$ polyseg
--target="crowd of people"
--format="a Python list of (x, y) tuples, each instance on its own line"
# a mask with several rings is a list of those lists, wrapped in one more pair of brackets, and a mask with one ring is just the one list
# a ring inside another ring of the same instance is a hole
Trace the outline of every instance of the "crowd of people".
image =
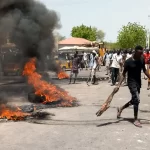
[[(82, 52), (82, 54), (80, 58), (77, 51), (72, 58), (72, 66), (70, 78), (70, 82), (69, 82), (71, 85), (73, 75), (75, 76), (74, 78), (74, 82), (72, 83), (75, 83), (79, 72), (79, 68), (81, 71), (84, 67), (87, 71), (89, 68), (90, 72), (89, 78), (87, 82), (89, 82), (90, 81), (93, 85), (96, 81), (96, 72), (99, 71), (100, 71), (101, 66), (105, 66), (106, 68), (106, 75), (110, 76), (109, 77), (109, 84), (110, 82), (112, 83), (111, 86), (115, 86), (116, 84), (119, 80), (121, 73), (122, 73), (125, 61), (131, 57), (134, 53), (134, 49), (123, 50), (119, 49), (121, 50), (112, 50), (106, 51), (105, 55), (104, 56), (100, 56), (100, 54), (96, 51), (94, 50), (90, 53)], [(145, 61), (146, 66), (146, 70), (150, 68), (150, 55), (149, 50), (145, 49), (144, 52), (143, 57)], [(127, 84), (127, 80), (125, 79), (123, 83), (124, 86), (128, 85)], [(150, 90), (150, 82), (149, 80), (147, 89)], [(148, 79), (145, 77), (144, 75), (144, 79)]]
[[(91, 81), (92, 84), (95, 84), (96, 80), (96, 72), (99, 71), (100, 71), (101, 66), (106, 66), (106, 76), (107, 74), (110, 78), (109, 82), (112, 81), (112, 86), (115, 85), (119, 78), (119, 74), (121, 73), (123, 66), (124, 61), (129, 58), (131, 57), (133, 51), (132, 50), (126, 51), (128, 50), (122, 51), (124, 50), (116, 50), (106, 51), (105, 55), (104, 56), (100, 56), (100, 54), (96, 51), (94, 50), (90, 53), (82, 52), (82, 55), (79, 55), (82, 57), (79, 57), (78, 52), (75, 53), (72, 59), (72, 68), (70, 78), (70, 83), (71, 83), (73, 75), (75, 76), (73, 84), (74, 83), (75, 83), (77, 76), (79, 72), (79, 68), (81, 71), (84, 67), (87, 71), (89, 68), (90, 72), (89, 78), (87, 82)], [(126, 83), (125, 81), (124, 83)]]
[[(104, 61), (106, 66), (106, 75), (109, 75), (110, 79), (109, 82), (112, 82), (111, 86), (117, 85), (116, 84), (119, 80), (123, 70), (125, 61), (132, 57), (134, 54), (135, 50), (130, 49), (128, 50), (108, 51), (106, 53), (104, 57)], [(143, 54), (142, 56), (145, 62), (145, 66), (148, 71), (150, 70), (150, 53), (148, 49), (144, 49), (146, 50), (143, 50)], [(150, 90), (150, 80), (148, 80), (148, 85), (147, 90)], [(126, 77), (123, 83), (123, 85), (127, 85), (127, 82)], [(145, 80), (147, 79), (144, 74), (144, 78)]]
[[(117, 81), (119, 80), (120, 74), (121, 74), (123, 70), (124, 62), (131, 57), (134, 52), (134, 51), (130, 49), (131, 50), (118, 50), (108, 51), (105, 53), (104, 60), (105, 63), (104, 63), (106, 66), (106, 75), (109, 75), (110, 79), (109, 82), (112, 82), (111, 86), (112, 84), (112, 86), (116, 85)], [(125, 79), (124, 84), (126, 84), (126, 80)]]
[[(130, 50), (114, 50), (106, 51), (105, 55), (103, 57), (99, 55), (97, 51), (94, 50), (89, 54), (85, 52), (81, 52), (83, 53), (82, 57), (78, 57), (78, 52), (75, 53), (72, 59), (72, 64), (71, 79), (74, 73), (75, 75), (75, 82), (79, 71), (78, 72), (79, 68), (81, 71), (84, 67), (87, 71), (88, 69), (92, 71), (94, 75), (96, 75), (96, 71), (100, 71), (101, 66), (105, 66), (106, 68), (106, 75), (108, 75), (110, 79), (109, 82), (112, 82), (111, 86), (114, 86), (118, 82), (120, 75), (121, 74), (123, 70), (124, 62), (128, 59), (134, 54), (134, 50), (132, 49), (128, 49)], [(146, 69), (149, 69), (150, 67), (150, 54), (149, 50), (145, 49), (143, 55), (144, 61), (145, 59)], [(149, 81), (147, 90), (150, 90), (150, 81)], [(123, 83), (125, 85), (127, 85), (126, 79)], [(146, 80), (147, 79), (144, 75), (144, 79)]]

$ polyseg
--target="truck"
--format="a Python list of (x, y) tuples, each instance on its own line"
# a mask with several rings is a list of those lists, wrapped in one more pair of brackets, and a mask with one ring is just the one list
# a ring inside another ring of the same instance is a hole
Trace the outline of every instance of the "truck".
[(1, 75), (7, 76), (10, 75), (14, 75), (18, 76), (19, 74), (19, 77), (22, 73), (22, 53), (17, 47), (14, 43), (7, 42), (7, 43), (1, 46), (0, 49), (0, 69)]

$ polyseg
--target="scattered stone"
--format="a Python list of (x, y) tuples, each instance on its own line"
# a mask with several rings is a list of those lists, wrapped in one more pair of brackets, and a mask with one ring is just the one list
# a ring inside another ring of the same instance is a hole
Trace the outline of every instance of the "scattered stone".
[(137, 142), (141, 143), (145, 143), (141, 140), (137, 140)]

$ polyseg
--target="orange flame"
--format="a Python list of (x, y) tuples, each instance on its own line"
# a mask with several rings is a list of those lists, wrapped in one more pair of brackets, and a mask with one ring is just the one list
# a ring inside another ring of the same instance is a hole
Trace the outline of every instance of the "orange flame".
[(32, 85), (33, 86), (35, 90), (35, 94), (40, 96), (44, 96), (45, 97), (45, 101), (43, 102), (44, 104), (60, 100), (63, 100), (63, 104), (62, 102), (61, 106), (72, 106), (72, 102), (76, 99), (74, 98), (70, 96), (69, 96), (67, 92), (59, 88), (52, 84), (42, 80), (42, 76), (36, 72), (36, 68), (35, 66), (36, 60), (37, 59), (33, 58), (29, 60), (26, 64), (24, 68), (23, 75), (28, 77), (28, 84)]
[(19, 107), (17, 107), (13, 110), (5, 105), (0, 105), (0, 119), (5, 119), (17, 121), (18, 120), (24, 120), (25, 118), (26, 117), (30, 115), (27, 113), (23, 113)]
[(59, 79), (68, 79), (69, 77), (70, 76), (63, 71), (60, 71), (57, 75)]

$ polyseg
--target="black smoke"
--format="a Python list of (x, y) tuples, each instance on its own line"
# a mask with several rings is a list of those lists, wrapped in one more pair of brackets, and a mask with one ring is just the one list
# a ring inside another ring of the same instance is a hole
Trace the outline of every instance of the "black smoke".
[(60, 27), (59, 18), (56, 12), (52, 10), (48, 10), (45, 5), (37, 1), (33, 0), (0, 0), (0, 41), (4, 41), (9, 37), (13, 43), (14, 42), (17, 45), (19, 49), (23, 54), (24, 58), (29, 57), (27, 58), (36, 57), (44, 64), (46, 59), (49, 57), (49, 62), (52, 62), (53, 58), (53, 51), (55, 47), (55, 40), (53, 34), (54, 29), (58, 28)]

